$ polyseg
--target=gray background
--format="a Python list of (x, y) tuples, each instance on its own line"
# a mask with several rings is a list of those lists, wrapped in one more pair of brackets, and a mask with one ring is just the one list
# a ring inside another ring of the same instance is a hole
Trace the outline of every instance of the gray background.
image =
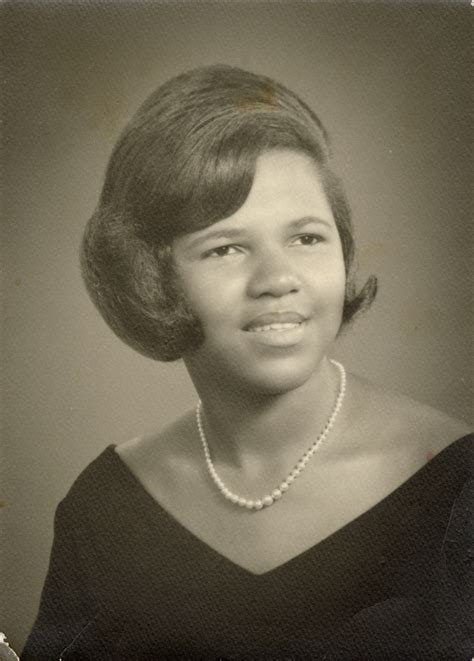
[(77, 251), (83, 225), (95, 207), (108, 155), (123, 124), (146, 95), (166, 78), (197, 65), (224, 62), (268, 74), (293, 88), (315, 108), (333, 136), (338, 168), (346, 182), (357, 227), (361, 279), (372, 271), (379, 275), (381, 288), (375, 307), (342, 340), (334, 352), (350, 369), (469, 421), (471, 413), (470, 250), (468, 39), (468, 5), (264, 3), (129, 3), (57, 4), (39, 3), (3, 5), (5, 157), (3, 316), (3, 462), (4, 576), (0, 627), (19, 650), (34, 618), (49, 556), (54, 508), (82, 468), (106, 446), (161, 426), (195, 403), (195, 395), (182, 364), (155, 364), (122, 345), (99, 318), (83, 289), (78, 268)]

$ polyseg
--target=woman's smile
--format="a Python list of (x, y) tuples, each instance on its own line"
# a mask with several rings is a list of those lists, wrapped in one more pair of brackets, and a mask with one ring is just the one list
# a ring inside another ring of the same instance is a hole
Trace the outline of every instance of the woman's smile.
[(304, 323), (294, 325), (288, 325), (284, 328), (265, 327), (249, 332), (249, 334), (255, 342), (271, 347), (284, 348), (292, 347), (299, 344), (303, 338), (304, 332)]
[(345, 287), (345, 269), (340, 238), (316, 165), (307, 154), (285, 150), (265, 152), (257, 159), (254, 181), (247, 199), (237, 212), (205, 229), (179, 237), (173, 247), (173, 254), (189, 305), (201, 324), (205, 341), (193, 354), (186, 357), (188, 369), (212, 368), (230, 383), (245, 382), (245, 387), (274, 392), (291, 389), (305, 382), (318, 366), (338, 333), (341, 321)]
[(252, 340), (265, 345), (281, 348), (290, 347), (296, 345), (302, 340), (306, 325), (306, 318), (302, 315), (296, 312), (285, 312), (269, 313), (260, 315), (250, 322), (244, 330), (252, 336)]

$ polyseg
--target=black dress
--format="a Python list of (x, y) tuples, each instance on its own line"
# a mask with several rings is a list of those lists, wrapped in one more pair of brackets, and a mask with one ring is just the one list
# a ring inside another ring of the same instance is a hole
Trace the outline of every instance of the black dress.
[(376, 506), (314, 546), (279, 567), (257, 576), (220, 555), (182, 526), (149, 495), (110, 445), (84, 470), (56, 511), (54, 546), (38, 616), (21, 657), (23, 661), (49, 659), (234, 659), (397, 660), (467, 660), (474, 656), (469, 633), (471, 618), (469, 579), (469, 522), (472, 503), (473, 436), (467, 436), (450, 445)]

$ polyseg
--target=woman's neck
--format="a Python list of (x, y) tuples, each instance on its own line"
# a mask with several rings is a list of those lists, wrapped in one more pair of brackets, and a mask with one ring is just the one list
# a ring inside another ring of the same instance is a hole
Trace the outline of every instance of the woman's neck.
[(258, 473), (263, 466), (272, 472), (295, 462), (313, 442), (324, 427), (333, 409), (340, 386), (340, 377), (337, 369), (326, 358), (311, 378), (298, 388), (280, 394), (264, 395), (248, 390), (238, 390), (234, 384), (227, 386), (190, 369), (190, 373), (202, 402), (202, 414), (205, 432), (215, 463), (241, 469), (248, 473)]

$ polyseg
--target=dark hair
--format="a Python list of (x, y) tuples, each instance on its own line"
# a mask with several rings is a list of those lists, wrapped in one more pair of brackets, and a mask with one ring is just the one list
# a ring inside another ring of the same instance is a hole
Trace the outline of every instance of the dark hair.
[(81, 251), (82, 272), (89, 294), (106, 321), (118, 336), (142, 354), (163, 361), (176, 360), (200, 344), (202, 337), (200, 323), (191, 313), (175, 272), (171, 254), (171, 243), (177, 236), (203, 228), (236, 212), (246, 200), (253, 182), (256, 160), (261, 153), (273, 149), (291, 149), (309, 154), (317, 164), (341, 239), (347, 279), (342, 325), (353, 319), (356, 313), (369, 306), (376, 294), (377, 282), (373, 275), (357, 294), (353, 274), (354, 242), (350, 211), (341, 183), (329, 166), (330, 150), (328, 136), (321, 122), (311, 109), (291, 91), (269, 78), (224, 65), (216, 65), (193, 70), (171, 79), (150, 95), (124, 130), (111, 156), (98, 208), (87, 225)]

